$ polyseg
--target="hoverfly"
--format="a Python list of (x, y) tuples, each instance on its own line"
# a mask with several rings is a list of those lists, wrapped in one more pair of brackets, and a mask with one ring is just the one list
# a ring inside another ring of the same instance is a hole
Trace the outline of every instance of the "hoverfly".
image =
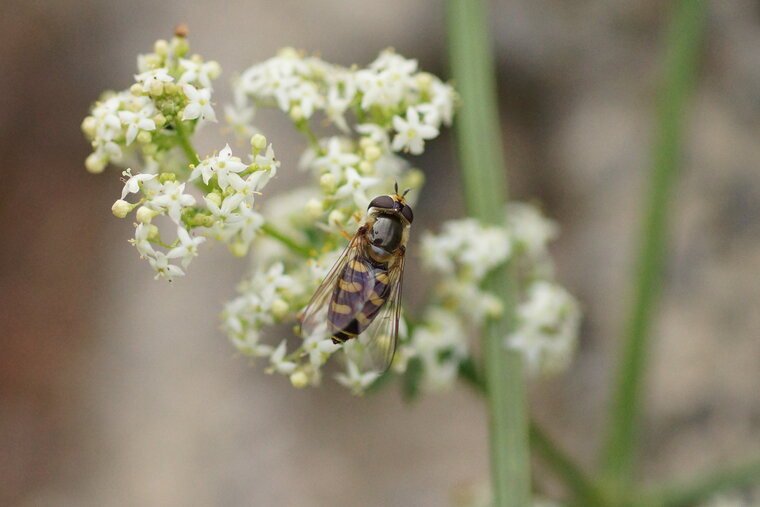
[(399, 196), (397, 183), (394, 194), (375, 197), (368, 206), (368, 219), (358, 229), (343, 252), (298, 318), (301, 323), (301, 333), (304, 338), (322, 332), (325, 338), (331, 337), (334, 343), (343, 343), (356, 338), (360, 357), (358, 367), (383, 372), (390, 366), (395, 352), (400, 316), (400, 299), (407, 239), (413, 218), (412, 208), (404, 202), (407, 190)]

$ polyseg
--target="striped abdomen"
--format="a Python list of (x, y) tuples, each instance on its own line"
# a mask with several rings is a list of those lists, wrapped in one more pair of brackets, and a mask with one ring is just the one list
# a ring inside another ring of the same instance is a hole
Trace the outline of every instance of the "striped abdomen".
[(385, 303), (390, 291), (388, 283), (387, 265), (378, 265), (357, 256), (346, 264), (339, 277), (338, 282), (333, 292), (328, 312), (328, 320), (330, 329), (333, 333), (333, 341), (342, 342), (359, 335), (369, 326)]

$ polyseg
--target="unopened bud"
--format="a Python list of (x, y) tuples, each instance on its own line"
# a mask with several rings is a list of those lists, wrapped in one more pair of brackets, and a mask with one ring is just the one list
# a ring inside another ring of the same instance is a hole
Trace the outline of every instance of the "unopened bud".
[(212, 60), (212, 61), (207, 62), (208, 69), (207, 73), (210, 79), (216, 79), (220, 76), (221, 72), (221, 67), (218, 62)]
[(380, 149), (376, 144), (371, 144), (373, 145), (367, 146), (364, 150), (364, 155), (366, 160), (373, 162), (380, 158), (382, 153)]
[(261, 134), (256, 134), (252, 136), (250, 141), (252, 148), (259, 152), (265, 149), (267, 144), (267, 140), (265, 136)]
[(278, 298), (273, 301), (271, 308), (272, 314), (277, 320), (281, 320), (286, 317), (290, 309), (290, 307), (287, 302), (280, 298)]
[(81, 125), (82, 131), (89, 137), (94, 137), (96, 133), (96, 122), (95, 118), (91, 116), (87, 116), (83, 121)]
[(216, 191), (213, 191), (206, 195), (206, 199), (212, 202), (217, 206), (221, 206), (222, 202), (222, 197), (220, 193)]
[(248, 251), (248, 246), (246, 243), (238, 242), (234, 242), (229, 245), (229, 249), (233, 256), (241, 258), (245, 257)]
[(290, 380), (293, 387), (298, 388), (303, 388), (308, 386), (309, 382), (308, 376), (301, 370), (297, 370), (290, 375)]
[(114, 203), (112, 207), (112, 213), (118, 218), (124, 218), (132, 211), (133, 205), (126, 201), (122, 199), (117, 199)]
[(147, 224), (151, 223), (152, 218), (158, 214), (158, 212), (150, 209), (145, 206), (141, 206), (141, 207), (137, 209), (136, 215), (136, 219), (139, 223), (143, 223)]
[(324, 173), (320, 178), (320, 185), (325, 193), (331, 193), (335, 191), (337, 183), (336, 177), (331, 173)]
[(157, 80), (152, 80), (149, 86), (149, 94), (154, 97), (157, 97), (163, 94), (164, 90), (164, 82)]
[(292, 121), (297, 123), (305, 119), (305, 117), (303, 111), (301, 107), (296, 105), (296, 106), (291, 107), (289, 114)]
[(342, 225), (345, 220), (345, 215), (341, 211), (337, 210), (333, 210), (328, 216), (328, 223), (334, 225)]
[(322, 201), (314, 198), (313, 198), (306, 202), (306, 212), (310, 218), (317, 218), (322, 214), (323, 210), (323, 205)]
[(105, 157), (101, 156), (96, 153), (92, 153), (86, 158), (85, 162), (85, 166), (88, 171), (94, 174), (101, 173), (103, 172), (107, 164), (107, 160)]
[(152, 135), (150, 132), (146, 131), (140, 131), (137, 136), (136, 139), (140, 144), (146, 144), (150, 143), (152, 139)]
[(160, 56), (163, 57), (167, 56), (169, 48), (169, 42), (163, 39), (158, 39), (154, 44), (154, 52)]

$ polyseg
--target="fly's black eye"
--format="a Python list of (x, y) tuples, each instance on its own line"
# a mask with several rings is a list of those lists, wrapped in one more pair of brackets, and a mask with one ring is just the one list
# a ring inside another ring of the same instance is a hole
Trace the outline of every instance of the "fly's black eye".
[(387, 195), (382, 195), (384, 196), (379, 196), (373, 199), (369, 205), (368, 209), (374, 207), (384, 209), (394, 209), (395, 202), (391, 196)]
[(411, 207), (405, 204), (401, 210), (401, 212), (402, 216), (411, 224), (413, 220), (413, 213)]

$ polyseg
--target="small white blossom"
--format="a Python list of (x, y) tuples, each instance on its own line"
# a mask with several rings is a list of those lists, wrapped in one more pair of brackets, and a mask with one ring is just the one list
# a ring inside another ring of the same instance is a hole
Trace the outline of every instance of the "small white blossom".
[(162, 252), (156, 251), (152, 257), (148, 257), (148, 260), (151, 265), (157, 272), (155, 278), (163, 277), (169, 282), (173, 281), (173, 278), (180, 276), (184, 276), (184, 271), (176, 265), (173, 265), (168, 262), (168, 257)]
[(129, 193), (136, 193), (140, 191), (140, 185), (145, 182), (153, 179), (157, 177), (157, 175), (140, 173), (132, 176), (131, 169), (127, 168), (122, 174), (127, 178), (120, 198), (124, 199)]
[(327, 147), (324, 155), (314, 160), (311, 165), (321, 173), (328, 172), (333, 175), (336, 179), (340, 179), (344, 171), (348, 168), (355, 168), (361, 159), (352, 151), (346, 151), (344, 148), (347, 143), (346, 139), (338, 137), (331, 137), (327, 142)]
[(530, 374), (543, 373), (551, 373), (564, 367), (568, 362), (575, 348), (580, 321), (580, 310), (574, 298), (561, 286), (545, 281), (537, 281), (530, 286), (526, 300), (518, 305), (516, 312), (517, 316), (517, 324), (515, 330), (504, 340), (508, 347), (521, 353)]
[(556, 238), (558, 231), (556, 223), (546, 218), (536, 206), (524, 203), (510, 203), (507, 208), (507, 215), (508, 225), (515, 242), (533, 258), (538, 258), (546, 255), (548, 242)]
[(125, 111), (119, 111), (119, 117), (121, 122), (127, 126), (126, 137), (125, 139), (127, 147), (133, 142), (140, 130), (147, 131), (155, 130), (156, 126), (154, 120), (150, 118), (152, 112), (147, 107), (137, 112)]
[(212, 91), (212, 85), (211, 80), (216, 78), (219, 73), (219, 65), (216, 61), (201, 62), (197, 62), (193, 60), (184, 59), (180, 59), (179, 64), (183, 72), (179, 79), (179, 83), (188, 83), (197, 82), (204, 88)]
[(286, 341), (282, 340), (278, 347), (273, 351), (270, 357), (270, 362), (274, 370), (275, 371), (282, 374), (289, 375), (295, 371), (297, 364), (292, 361), (284, 360), (286, 353)]
[(149, 70), (134, 76), (136, 82), (142, 85), (142, 92), (149, 92), (154, 83), (167, 83), (173, 81), (173, 77), (169, 74), (169, 70), (165, 67)]
[(166, 181), (153, 198), (146, 202), (146, 206), (157, 211), (164, 212), (176, 223), (180, 222), (182, 212), (184, 208), (196, 205), (195, 199), (191, 194), (184, 193), (185, 183), (178, 183), (175, 181)]
[(178, 227), (177, 232), (180, 244), (172, 249), (167, 254), (167, 258), (181, 258), (181, 263), (183, 268), (187, 268), (192, 259), (198, 255), (198, 246), (207, 239), (203, 237), (198, 237), (192, 238), (187, 230), (183, 227)]
[(437, 128), (420, 122), (419, 115), (416, 109), (409, 107), (406, 113), (406, 119), (399, 116), (394, 116), (393, 121), (393, 126), (397, 133), (393, 139), (392, 148), (395, 151), (407, 150), (416, 155), (421, 154), (424, 150), (424, 141), (438, 136), (439, 132)]
[(417, 326), (414, 330), (409, 346), (415, 356), (422, 360), (424, 371), (424, 384), (427, 389), (438, 390), (450, 387), (456, 379), (459, 368), (459, 363), (467, 356), (467, 343), (468, 337), (461, 322), (457, 316), (450, 312), (433, 306), (425, 320), (425, 324)]
[(441, 234), (436, 235), (424, 234), (422, 240), (422, 253), (424, 261), (431, 268), (444, 273), (453, 273), (457, 268), (466, 269), (476, 281), (482, 280), (485, 275), (492, 269), (508, 260), (511, 254), (511, 240), (505, 228), (482, 224), (474, 219), (450, 220), (443, 225)]
[(366, 190), (374, 186), (380, 182), (380, 178), (362, 176), (356, 169), (349, 167), (345, 173), (345, 182), (336, 189), (335, 194), (336, 198), (352, 197), (358, 209), (365, 209), (371, 199), (366, 195)]
[(184, 93), (188, 100), (188, 103), (183, 111), (182, 120), (193, 120), (200, 117), (201, 119), (216, 122), (217, 120), (211, 102), (209, 89), (197, 89), (193, 86), (185, 83), (182, 87)]
[(200, 176), (205, 184), (208, 185), (211, 178), (216, 174), (218, 186), (224, 191), (230, 184), (237, 190), (241, 190), (245, 187), (245, 183), (238, 173), (245, 171), (249, 167), (237, 157), (233, 157), (229, 144), (226, 144), (224, 149), (216, 156), (206, 158), (194, 168), (190, 176), (191, 181)]
[(349, 359), (347, 362), (347, 372), (335, 374), (335, 379), (342, 385), (350, 389), (354, 395), (361, 395), (378, 377), (380, 373), (376, 371), (370, 371), (362, 373), (355, 363)]
[(332, 338), (325, 338), (320, 334), (315, 333), (314, 335), (306, 338), (303, 345), (304, 351), (308, 354), (310, 362), (314, 368), (319, 368), (331, 354), (341, 348), (341, 343), (333, 343)]

